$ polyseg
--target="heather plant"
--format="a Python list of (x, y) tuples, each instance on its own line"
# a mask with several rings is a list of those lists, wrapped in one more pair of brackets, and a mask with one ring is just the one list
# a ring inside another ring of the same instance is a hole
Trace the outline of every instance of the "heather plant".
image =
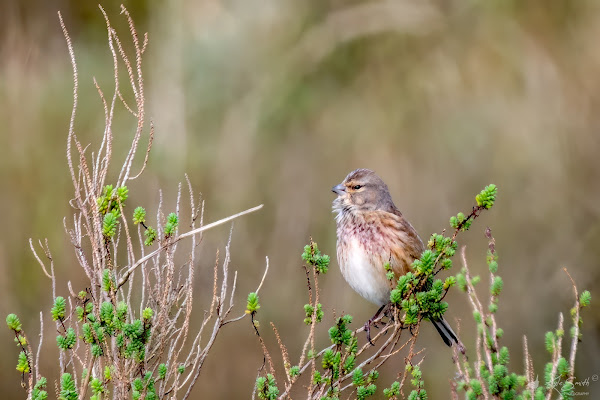
[[(571, 312), (570, 347), (564, 355), (563, 342), (567, 340), (562, 313), (556, 330), (546, 333), (545, 342), (550, 358), (539, 383), (524, 337), (524, 371), (520, 371), (510, 364), (510, 350), (502, 344), (503, 332), (496, 318), (504, 283), (499, 273), (498, 255), (490, 228), (485, 231), (488, 241), (489, 298), (485, 307), (477, 288), (480, 277), (472, 274), (462, 248), (462, 270), (441, 280), (437, 275), (451, 271), (458, 246), (457, 236), (471, 227), (474, 220), (495, 204), (498, 188), (494, 185), (487, 186), (477, 195), (471, 212), (450, 217), (452, 231), (433, 234), (420, 258), (414, 261), (411, 271), (396, 282), (388, 264), (383, 266), (393, 287), (388, 312), (375, 321), (380, 330), (367, 342), (362, 324), (357, 329), (352, 315), (336, 315), (327, 332), (329, 343), (325, 348), (317, 348), (317, 326), (323, 323), (327, 307), (321, 303), (319, 281), (327, 276), (330, 260), (312, 239), (302, 254), (307, 292), (300, 325), (307, 330), (306, 340), (300, 344), (300, 358), (294, 363), (274, 323), (270, 323), (279, 345), (284, 376), (277, 375), (276, 363), (262, 336), (259, 313), (273, 303), (260, 304), (259, 292), (268, 270), (268, 258), (264, 274), (256, 290), (247, 296), (245, 313), (231, 318), (238, 274), (229, 270), (231, 234), (222, 261), (218, 255), (214, 264), (212, 294), (197, 331), (192, 331), (195, 267), (197, 263), (197, 248), (205, 231), (262, 208), (255, 207), (205, 225), (203, 202), (197, 199), (186, 175), (190, 219), (182, 220), (183, 189), (180, 183), (174, 209), (165, 210), (162, 193), (153, 219), (147, 205), (131, 204), (128, 182), (140, 177), (146, 167), (154, 136), (154, 126), (146, 127), (142, 59), (148, 43), (147, 34), (140, 40), (132, 18), (123, 6), (135, 56), (130, 55), (103, 9), (114, 68), (114, 87), (110, 98), (93, 80), (104, 108), (105, 125), (100, 146), (93, 152), (79, 141), (75, 127), (78, 98), (78, 74), (75, 52), (62, 17), (58, 14), (73, 68), (74, 101), (68, 134), (67, 158), (74, 189), (73, 216), (65, 219), (65, 228), (87, 282), (84, 287), (76, 288), (68, 281), (68, 293), (57, 293), (57, 281), (65, 278), (56, 275), (49, 241), (29, 242), (34, 255), (51, 283), (53, 307), (40, 313), (40, 338), (36, 352), (18, 316), (11, 313), (6, 318), (7, 327), (14, 333), (17, 350), (15, 363), (28, 399), (44, 400), (53, 388), (60, 399), (122, 399), (189, 398), (208, 355), (224, 326), (248, 318), (264, 352), (264, 363), (259, 369), (252, 395), (261, 399), (285, 399), (304, 390), (308, 399), (370, 398), (427, 399), (421, 364), (426, 352), (417, 344), (422, 321), (441, 318), (447, 310), (446, 294), (455, 286), (465, 292), (473, 311), (476, 333), (475, 343), (466, 343), (466, 349), (454, 347), (457, 372), (448, 391), (455, 400), (464, 395), (467, 399), (570, 399), (574, 397), (574, 375), (577, 346), (581, 338), (581, 310), (590, 305), (591, 295), (588, 291), (579, 292), (569, 274), (576, 300)], [(129, 149), (115, 180), (110, 181), (113, 150), (115, 108), (122, 106), (132, 115), (136, 126)], [(49, 383), (39, 365), (45, 320), (51, 316), (57, 332), (59, 381)], [(381, 382), (379, 368), (393, 359), (400, 366), (393, 382)], [(131, 173), (141, 139), (147, 137), (147, 147), (138, 174)], [(123, 66), (134, 103), (126, 101), (119, 78)], [(179, 243), (186, 238), (190, 243), (188, 251)]]
[(537, 400), (557, 398), (562, 399), (572, 399), (575, 395), (574, 376), (577, 347), (582, 338), (581, 329), (582, 319), (580, 314), (582, 309), (590, 305), (591, 295), (587, 290), (579, 294), (574, 281), (566, 268), (564, 270), (573, 288), (575, 301), (574, 306), (570, 311), (572, 325), (569, 331), (570, 344), (567, 358), (563, 353), (563, 341), (565, 334), (563, 313), (559, 313), (558, 326), (555, 331), (548, 331), (545, 336), (546, 349), (550, 355), (550, 359), (545, 365), (542, 385), (534, 370), (532, 358), (529, 352), (527, 336), (523, 336), (524, 368), (523, 372), (515, 372), (514, 365), (509, 365), (510, 353), (508, 347), (501, 344), (504, 332), (495, 318), (499, 305), (499, 298), (504, 284), (502, 279), (498, 274), (498, 256), (493, 236), (489, 227), (485, 233), (489, 241), (486, 260), (489, 273), (490, 286), (488, 295), (487, 308), (480, 299), (480, 295), (475, 288), (480, 278), (472, 275), (466, 261), (464, 248), (462, 253), (463, 267), (456, 277), (460, 289), (467, 294), (472, 309), (477, 331), (476, 341), (473, 347), (476, 358), (471, 362), (466, 357), (456, 354), (458, 377), (452, 387), (453, 398), (458, 398), (457, 391), (463, 391), (468, 399), (532, 399)]
[[(366, 327), (352, 328), (353, 316), (345, 315), (338, 316), (328, 331), (330, 345), (319, 350), (315, 346), (315, 326), (323, 321), (324, 307), (319, 300), (319, 281), (328, 271), (330, 258), (322, 253), (312, 238), (302, 254), (306, 276), (309, 302), (304, 305), (305, 317), (303, 322), (310, 327), (298, 363), (292, 363), (289, 353), (274, 324), (272, 326), (279, 345), (286, 376), (277, 379), (273, 359), (256, 329), (268, 362), (261, 367), (256, 381), (254, 394), (261, 399), (285, 399), (305, 389), (307, 398), (324, 400), (345, 398), (368, 399), (382, 393), (385, 398), (396, 399), (425, 400), (428, 396), (420, 367), (426, 353), (417, 345), (421, 321), (442, 318), (449, 305), (443, 300), (450, 289), (456, 285), (466, 293), (472, 307), (477, 333), (475, 343), (453, 347), (457, 374), (451, 381), (450, 394), (457, 400), (461, 391), (469, 399), (548, 399), (552, 398), (571, 399), (573, 395), (574, 365), (578, 342), (581, 338), (581, 309), (589, 305), (591, 296), (588, 290), (579, 295), (571, 278), (577, 302), (571, 312), (573, 323), (569, 361), (560, 354), (564, 335), (563, 318), (560, 313), (558, 330), (546, 333), (546, 346), (552, 358), (546, 365), (544, 385), (539, 385), (533, 370), (533, 364), (524, 338), (525, 370), (520, 373), (509, 370), (509, 348), (499, 345), (503, 332), (495, 318), (504, 282), (498, 273), (498, 257), (490, 228), (484, 231), (489, 240), (487, 264), (490, 275), (489, 301), (487, 308), (483, 308), (476, 287), (481, 277), (472, 275), (466, 262), (464, 246), (462, 250), (463, 266), (459, 272), (442, 280), (437, 274), (451, 269), (458, 245), (456, 238), (462, 232), (468, 230), (481, 212), (490, 209), (496, 200), (498, 189), (492, 184), (484, 188), (475, 198), (476, 204), (468, 215), (460, 213), (450, 218), (451, 237), (444, 232), (431, 236), (421, 257), (413, 262), (412, 271), (399, 278), (390, 294), (390, 307), (386, 315), (373, 322), (382, 325), (379, 333), (372, 338), (373, 345), (360, 336)], [(401, 365), (393, 382), (379, 382), (379, 367), (395, 358), (395, 365)], [(388, 264), (384, 264), (389, 281), (393, 281), (394, 275)]]
[[(204, 223), (204, 203), (195, 197), (190, 181), (186, 175), (190, 219), (182, 222), (183, 192), (181, 183), (176, 196), (176, 207), (165, 216), (162, 191), (152, 219), (143, 204), (132, 208), (127, 183), (140, 177), (146, 167), (154, 136), (154, 128), (146, 126), (142, 59), (148, 43), (147, 34), (140, 39), (130, 14), (122, 7), (132, 40), (133, 56), (125, 50), (131, 46), (122, 42), (104, 10), (100, 7), (105, 19), (114, 68), (114, 88), (109, 98), (94, 78), (94, 83), (103, 106), (105, 124), (100, 146), (94, 151), (80, 142), (76, 130), (79, 79), (74, 48), (60, 13), (59, 17), (73, 68), (73, 106), (67, 139), (67, 161), (74, 188), (73, 215), (64, 219), (65, 230), (87, 281), (84, 287), (76, 288), (68, 281), (68, 293), (57, 293), (57, 281), (67, 280), (55, 273), (54, 261), (48, 241), (39, 241), (39, 248), (30, 240), (31, 250), (51, 283), (53, 307), (40, 313), (40, 337), (37, 352), (16, 314), (6, 316), (7, 327), (13, 331), (19, 350), (16, 369), (20, 372), (27, 399), (44, 400), (53, 387), (59, 399), (125, 399), (188, 398), (210, 351), (224, 325), (246, 317), (228, 318), (234, 306), (237, 273), (229, 270), (231, 234), (222, 261), (218, 256), (214, 265), (212, 294), (197, 331), (192, 330), (194, 293), (193, 289), (199, 244), (205, 231), (262, 208), (258, 206), (209, 224)], [(114, 122), (115, 108), (123, 106), (136, 122), (130, 146), (116, 179), (109, 183), (113, 160)], [(56, 327), (57, 334), (59, 382), (49, 383), (40, 367), (40, 356), (45, 322), (50, 315)], [(139, 172), (132, 174), (140, 140), (147, 137), (147, 147)], [(121, 84), (121, 69), (124, 65), (129, 87)], [(124, 90), (130, 91), (135, 102), (125, 101)], [(179, 244), (184, 238), (190, 242), (188, 248)], [(183, 226), (190, 226), (182, 234)]]

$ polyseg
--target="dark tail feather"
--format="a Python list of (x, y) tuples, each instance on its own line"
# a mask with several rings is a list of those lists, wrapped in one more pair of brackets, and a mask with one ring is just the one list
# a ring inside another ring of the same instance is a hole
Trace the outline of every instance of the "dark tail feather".
[(434, 326), (444, 341), (446, 345), (450, 347), (456, 344), (459, 351), (464, 354), (465, 350), (463, 345), (446, 321), (442, 318), (437, 320), (431, 320)]

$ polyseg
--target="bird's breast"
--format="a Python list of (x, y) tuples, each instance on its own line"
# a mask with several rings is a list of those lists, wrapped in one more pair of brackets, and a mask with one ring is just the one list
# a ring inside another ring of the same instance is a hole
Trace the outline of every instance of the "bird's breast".
[(378, 305), (382, 305), (389, 302), (389, 296), (391, 288), (391, 282), (387, 280), (384, 266), (385, 260), (382, 259), (379, 251), (363, 241), (356, 235), (349, 235), (342, 239), (338, 237), (337, 255), (341, 272), (345, 279), (352, 288), (364, 298)]

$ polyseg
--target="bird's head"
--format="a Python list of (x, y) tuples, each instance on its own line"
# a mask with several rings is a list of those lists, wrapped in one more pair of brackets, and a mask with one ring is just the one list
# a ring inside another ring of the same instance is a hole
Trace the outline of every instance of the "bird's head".
[(392, 200), (387, 186), (380, 177), (375, 174), (372, 170), (366, 169), (357, 169), (348, 174), (346, 178), (339, 184), (333, 187), (332, 191), (337, 194), (337, 198), (333, 202), (333, 210), (338, 213), (339, 218), (343, 212), (352, 212), (382, 210), (389, 211), (395, 207)]

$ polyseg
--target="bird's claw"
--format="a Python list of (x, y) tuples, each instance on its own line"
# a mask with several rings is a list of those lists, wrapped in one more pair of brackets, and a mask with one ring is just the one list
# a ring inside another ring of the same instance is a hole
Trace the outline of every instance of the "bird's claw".
[[(371, 320), (369, 320), (365, 323), (364, 328), (365, 330), (367, 335), (367, 339), (369, 343), (373, 346), (375, 346), (371, 338), (370, 330), (371, 324), (374, 322)], [(373, 327), (374, 325), (377, 329), (377, 325), (373, 324)]]

